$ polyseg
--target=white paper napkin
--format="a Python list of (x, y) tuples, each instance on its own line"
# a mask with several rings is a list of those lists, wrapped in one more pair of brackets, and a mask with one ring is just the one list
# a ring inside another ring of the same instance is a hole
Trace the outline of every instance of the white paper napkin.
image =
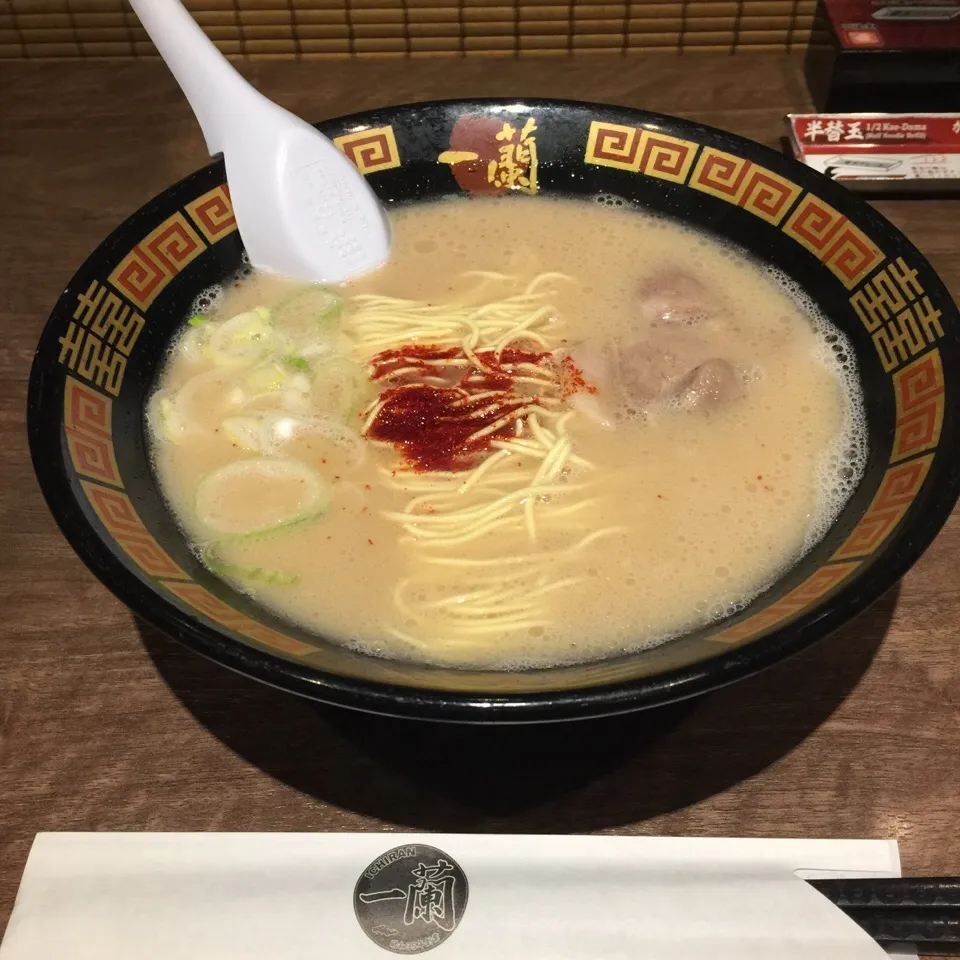
[(875, 960), (888, 954), (799, 876), (900, 876), (898, 849), (893, 841), (688, 839), (682, 838), (364, 834), (63, 834), (37, 835), (0, 952), (0, 960), (346, 960), (386, 960), (393, 953), (415, 955), (427, 951), (446, 960), (782, 960)]

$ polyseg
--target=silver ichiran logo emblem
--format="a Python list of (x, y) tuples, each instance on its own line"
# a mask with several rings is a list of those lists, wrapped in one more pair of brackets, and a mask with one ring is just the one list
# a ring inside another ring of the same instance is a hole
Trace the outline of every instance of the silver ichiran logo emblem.
[(468, 899), (468, 884), (464, 872), (451, 856), (433, 847), (418, 844), (396, 847), (382, 854), (365, 869), (354, 890), (354, 907), (360, 927), (378, 945), (394, 953), (407, 954), (423, 953), (445, 941), (454, 931), (462, 918)]

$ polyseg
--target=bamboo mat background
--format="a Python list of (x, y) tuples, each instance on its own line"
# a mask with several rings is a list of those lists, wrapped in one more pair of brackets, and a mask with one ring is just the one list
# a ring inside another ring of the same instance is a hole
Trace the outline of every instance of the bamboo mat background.
[[(330, 59), (356, 57), (563, 56), (579, 52), (637, 53), (691, 51), (785, 51), (804, 47), (810, 39), (816, 0), (647, 0), (616, 3), (603, 0), (511, 0), (215, 0), (185, 0), (193, 15), (224, 53), (235, 57)], [(125, 0), (0, 0), (0, 59), (143, 58), (157, 55)]]

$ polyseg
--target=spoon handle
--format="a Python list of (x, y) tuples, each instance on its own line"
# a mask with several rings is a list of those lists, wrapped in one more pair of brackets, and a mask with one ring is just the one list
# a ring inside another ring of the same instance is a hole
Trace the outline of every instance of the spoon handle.
[(250, 98), (263, 99), (259, 93), (246, 82), (209, 39), (179, 0), (129, 0), (133, 9), (184, 93), (200, 125), (210, 154), (215, 155), (222, 152), (224, 123), (245, 102), (249, 103)]

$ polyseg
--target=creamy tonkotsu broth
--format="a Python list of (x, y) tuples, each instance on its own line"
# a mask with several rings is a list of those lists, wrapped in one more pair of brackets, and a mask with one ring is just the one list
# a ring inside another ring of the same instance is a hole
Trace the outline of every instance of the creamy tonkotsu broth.
[(513, 198), (441, 201), (394, 211), (392, 261), (375, 275), (336, 291), (254, 274), (206, 295), (166, 363), (148, 413), (160, 486), (207, 566), (288, 619), (369, 653), (457, 665), (509, 667), (574, 662), (650, 646), (740, 608), (819, 539), (857, 482), (866, 456), (862, 410), (848, 342), (782, 278), (702, 234), (632, 210), (611, 197), (602, 202)]

